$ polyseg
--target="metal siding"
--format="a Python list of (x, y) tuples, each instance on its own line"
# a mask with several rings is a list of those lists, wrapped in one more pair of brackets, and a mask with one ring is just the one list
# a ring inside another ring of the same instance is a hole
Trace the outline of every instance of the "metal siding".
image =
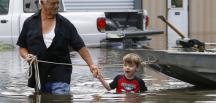
[(66, 11), (100, 11), (117, 10), (130, 10), (136, 8), (134, 7), (135, 3), (134, 5), (134, 0), (64, 0), (63, 3), (64, 6)]
[[(215, 3), (216, 5), (216, 0), (189, 0), (189, 37), (192, 38), (198, 39), (205, 42), (211, 42), (216, 43), (216, 18), (216, 8)], [(166, 30), (166, 26), (162, 21), (158, 21), (157, 17), (158, 15), (162, 15), (166, 16), (166, 0), (143, 0), (143, 6), (145, 10), (146, 8), (151, 19), (150, 20), (150, 28), (154, 28), (162, 30)], [(167, 40), (166, 38), (166, 34), (158, 36), (153, 36), (152, 39), (151, 43), (151, 47), (159, 49), (164, 48), (164, 43), (165, 45)]]
[(201, 40), (201, 41), (210, 42), (216, 42), (216, 18), (216, 10), (215, 3), (216, 5), (216, 0), (188, 0), (190, 1), (189, 8), (190, 6), (189, 13), (190, 13), (189, 20), (189, 33), (191, 38), (195, 38)]
[(150, 46), (155, 49), (166, 49), (167, 47), (167, 42), (166, 44), (167, 39), (166, 34), (166, 27), (165, 23), (158, 19), (157, 17), (158, 15), (162, 15), (166, 17), (166, 0), (143, 0), (143, 8), (146, 9), (150, 18), (150, 28), (148, 29), (159, 30), (163, 30), (164, 32), (164, 34), (163, 34), (152, 36), (149, 37), (153, 40), (151, 40)]

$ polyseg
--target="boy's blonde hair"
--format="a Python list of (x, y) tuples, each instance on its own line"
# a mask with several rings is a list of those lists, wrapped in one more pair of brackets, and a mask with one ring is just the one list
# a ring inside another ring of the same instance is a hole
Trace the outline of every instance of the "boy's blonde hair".
[(138, 68), (141, 64), (141, 61), (139, 56), (137, 54), (133, 53), (130, 53), (126, 55), (123, 57), (123, 63), (135, 64)]

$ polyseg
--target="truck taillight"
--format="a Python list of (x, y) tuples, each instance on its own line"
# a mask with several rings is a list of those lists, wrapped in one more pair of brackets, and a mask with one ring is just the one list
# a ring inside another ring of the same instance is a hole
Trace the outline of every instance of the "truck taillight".
[(106, 27), (106, 19), (104, 18), (98, 18), (97, 21), (97, 27), (100, 32), (104, 32)]
[(149, 26), (150, 19), (149, 16), (146, 16), (145, 19), (146, 19), (145, 24), (145, 29), (148, 30)]

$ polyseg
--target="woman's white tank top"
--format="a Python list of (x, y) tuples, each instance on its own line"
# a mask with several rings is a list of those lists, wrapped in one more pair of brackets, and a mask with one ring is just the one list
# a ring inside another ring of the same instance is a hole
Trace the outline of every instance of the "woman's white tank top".
[(43, 36), (44, 42), (47, 48), (49, 48), (49, 47), (51, 44), (55, 36), (55, 28), (56, 24), (55, 23), (51, 31), (47, 33), (43, 34)]

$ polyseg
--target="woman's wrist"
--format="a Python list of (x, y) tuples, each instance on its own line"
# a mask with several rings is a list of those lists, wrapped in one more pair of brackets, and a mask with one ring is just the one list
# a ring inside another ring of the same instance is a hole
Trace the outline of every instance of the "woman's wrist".
[(95, 69), (95, 64), (94, 66), (93, 64), (89, 66), (91, 72), (93, 72)]
[(27, 53), (23, 55), (23, 58), (26, 59), (28, 58), (29, 54)]

